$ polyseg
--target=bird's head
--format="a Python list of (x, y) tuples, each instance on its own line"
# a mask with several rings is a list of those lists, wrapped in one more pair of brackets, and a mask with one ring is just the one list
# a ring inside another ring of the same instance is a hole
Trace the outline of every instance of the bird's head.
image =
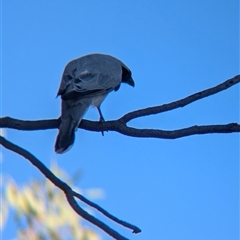
[(127, 68), (123, 63), (122, 65), (122, 82), (125, 83), (126, 83), (133, 87), (135, 86), (134, 80), (132, 78), (132, 74), (129, 68)]

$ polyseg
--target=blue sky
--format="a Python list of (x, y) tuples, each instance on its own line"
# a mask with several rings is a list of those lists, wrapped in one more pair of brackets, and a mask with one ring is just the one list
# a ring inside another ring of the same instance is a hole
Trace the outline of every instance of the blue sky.
[[(239, 70), (239, 4), (237, 0), (227, 1), (192, 1), (188, 0), (178, 1), (44, 1), (17, 1), (10, 0), (2, 2), (2, 86), (1, 95), (2, 115), (27, 120), (59, 118), (60, 112), (60, 99), (55, 97), (58, 89), (62, 72), (67, 62), (82, 55), (95, 52), (106, 53), (121, 59), (132, 71), (136, 87), (132, 88), (123, 84), (120, 90), (109, 95), (102, 105), (102, 111), (106, 120), (117, 119), (127, 112), (151, 106), (159, 105), (180, 99), (198, 91), (214, 86), (238, 74)], [(239, 231), (239, 134), (221, 134), (197, 135), (174, 140), (132, 138), (108, 131), (103, 138), (100, 133), (78, 130), (73, 148), (64, 155), (56, 155), (53, 150), (57, 129), (41, 131), (21, 131), (6, 129), (7, 139), (27, 149), (49, 166), (53, 160), (70, 175), (80, 168), (84, 174), (78, 186), (83, 189), (95, 187), (104, 189), (106, 197), (96, 202), (116, 216), (137, 225), (143, 232), (136, 235), (102, 218), (107, 223), (128, 238), (137, 240), (156, 239), (233, 240), (238, 239)], [(239, 122), (239, 86), (234, 86), (228, 90), (201, 100), (181, 109), (134, 120), (128, 124), (139, 128), (153, 128), (171, 130), (195, 125), (212, 124), (226, 124), (232, 122)], [(42, 175), (26, 160), (10, 152), (3, 149), (2, 171), (4, 175), (11, 175), (20, 185), (32, 179), (38, 178)], [(11, 216), (1, 238), (8, 240), (14, 237), (14, 224)], [(86, 119), (97, 120), (99, 115), (95, 109), (90, 109), (85, 116)], [(112, 239), (102, 231), (97, 230), (104, 240)]]

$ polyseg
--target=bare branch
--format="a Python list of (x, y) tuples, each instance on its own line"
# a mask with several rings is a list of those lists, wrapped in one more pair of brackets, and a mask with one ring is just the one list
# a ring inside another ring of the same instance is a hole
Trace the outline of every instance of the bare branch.
[(82, 217), (93, 224), (97, 226), (114, 238), (118, 240), (125, 240), (127, 239), (101, 221), (96, 218), (85, 211), (79, 206), (74, 198), (74, 196), (78, 197), (79, 199), (103, 213), (104, 215), (109, 216), (113, 220), (120, 224), (133, 230), (133, 233), (138, 233), (142, 231), (139, 228), (131, 224), (125, 222), (116, 218), (100, 207), (97, 204), (93, 203), (89, 200), (82, 196), (78, 193), (74, 192), (71, 187), (57, 177), (39, 160), (32, 154), (26, 150), (12, 143), (4, 138), (5, 137), (0, 136), (0, 144), (6, 148), (20, 155), (28, 160), (46, 176), (50, 181), (64, 192), (69, 203), (72, 208)]
[(30, 131), (38, 130), (57, 129), (60, 124), (60, 119), (39, 120), (34, 121), (30, 120), (22, 120), (16, 119), (9, 117), (2, 117), (4, 118), (0, 118), (0, 128), (10, 128), (12, 129)]
[(129, 228), (133, 230), (133, 233), (139, 233), (142, 231), (139, 228), (133, 225), (131, 225), (131, 224), (121, 220), (110, 214), (105, 210), (96, 204), (90, 201), (80, 194), (75, 192), (74, 191), (74, 196), (78, 198), (82, 201), (84, 202), (90, 206), (96, 209), (103, 214), (112, 220), (127, 228)]
[[(128, 113), (116, 120), (104, 122), (99, 123), (94, 121), (82, 120), (79, 126), (82, 129), (100, 132), (105, 131), (115, 131), (128, 136), (136, 137), (153, 138), (174, 139), (192, 135), (200, 134), (215, 133), (227, 133), (240, 132), (240, 125), (236, 123), (230, 123), (222, 125), (191, 126), (191, 127), (169, 131), (154, 129), (139, 129), (127, 126), (126, 124), (131, 120), (141, 117), (168, 111), (181, 107), (183, 107), (193, 102), (217, 93), (227, 89), (240, 82), (240, 75), (238, 75), (216, 86), (200, 92), (194, 94), (187, 97), (171, 103), (165, 104), (158, 106), (142, 109)], [(61, 121), (60, 119), (39, 120), (35, 121), (26, 121), (15, 119), (8, 117), (0, 118), (0, 128), (9, 128), (21, 130), (42, 130), (58, 128)]]
[[(222, 133), (227, 133), (240, 132), (240, 125), (237, 123), (232, 123), (220, 125), (191, 126), (191, 127), (169, 131), (156, 129), (139, 129), (127, 126), (127, 123), (132, 120), (137, 118), (161, 113), (185, 106), (196, 101), (227, 89), (240, 82), (240, 75), (238, 75), (216, 86), (194, 94), (182, 99), (170, 103), (129, 112), (120, 118), (116, 120), (98, 123), (93, 121), (82, 120), (78, 128), (99, 132), (108, 131), (115, 131), (125, 135), (135, 137), (151, 138), (174, 139), (199, 134)], [(65, 183), (58, 178), (42, 163), (33, 155), (24, 149), (8, 141), (4, 138), (0, 136), (0, 144), (6, 148), (26, 158), (44, 174), (47, 178), (64, 192), (68, 201), (71, 206), (79, 215), (100, 228), (111, 236), (116, 239), (127, 239), (96, 218), (84, 211), (77, 203), (74, 197), (76, 197), (90, 206), (93, 207), (109, 218), (125, 227), (132, 229), (134, 234), (142, 231), (135, 226), (118, 219), (106, 211), (96, 204), (90, 201), (81, 195), (75, 192)], [(8, 117), (0, 118), (0, 128), (10, 128), (20, 130), (26, 130), (30, 131), (37, 130), (55, 129), (60, 125), (61, 119), (55, 119), (31, 121), (27, 120), (27, 121), (20, 120)]]
[(240, 132), (240, 125), (236, 123), (229, 123), (231, 124), (221, 125), (214, 125), (198, 126), (196, 125), (191, 127), (179, 129), (177, 130), (167, 131), (151, 129), (137, 129), (129, 127), (121, 127), (121, 129), (115, 129), (116, 131), (128, 136), (136, 137), (149, 138), (149, 137), (154, 138), (169, 139), (173, 139), (180, 138), (192, 135), (200, 134), (221, 133), (227, 133)]
[(214, 87), (198, 92), (187, 97), (173, 102), (168, 104), (164, 104), (160, 106), (151, 107), (131, 112), (123, 116), (120, 120), (126, 123), (133, 119), (140, 117), (147, 116), (154, 114), (158, 114), (159, 113), (168, 111), (181, 107), (183, 107), (193, 102), (217, 93), (221, 91), (225, 90), (240, 82), (240, 75), (238, 75)]

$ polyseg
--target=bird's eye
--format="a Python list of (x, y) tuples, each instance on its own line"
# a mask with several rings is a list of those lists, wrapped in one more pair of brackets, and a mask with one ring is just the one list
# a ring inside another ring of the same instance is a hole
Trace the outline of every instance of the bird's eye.
[(65, 82), (69, 82), (72, 78), (72, 76), (70, 75), (65, 75), (63, 78)]

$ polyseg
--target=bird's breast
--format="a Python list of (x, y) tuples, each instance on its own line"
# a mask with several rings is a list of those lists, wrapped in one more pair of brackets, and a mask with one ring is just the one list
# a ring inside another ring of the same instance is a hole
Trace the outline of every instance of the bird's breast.
[(92, 98), (92, 105), (96, 107), (100, 106), (103, 101), (107, 95), (108, 94), (103, 94), (105, 95), (99, 95)]

